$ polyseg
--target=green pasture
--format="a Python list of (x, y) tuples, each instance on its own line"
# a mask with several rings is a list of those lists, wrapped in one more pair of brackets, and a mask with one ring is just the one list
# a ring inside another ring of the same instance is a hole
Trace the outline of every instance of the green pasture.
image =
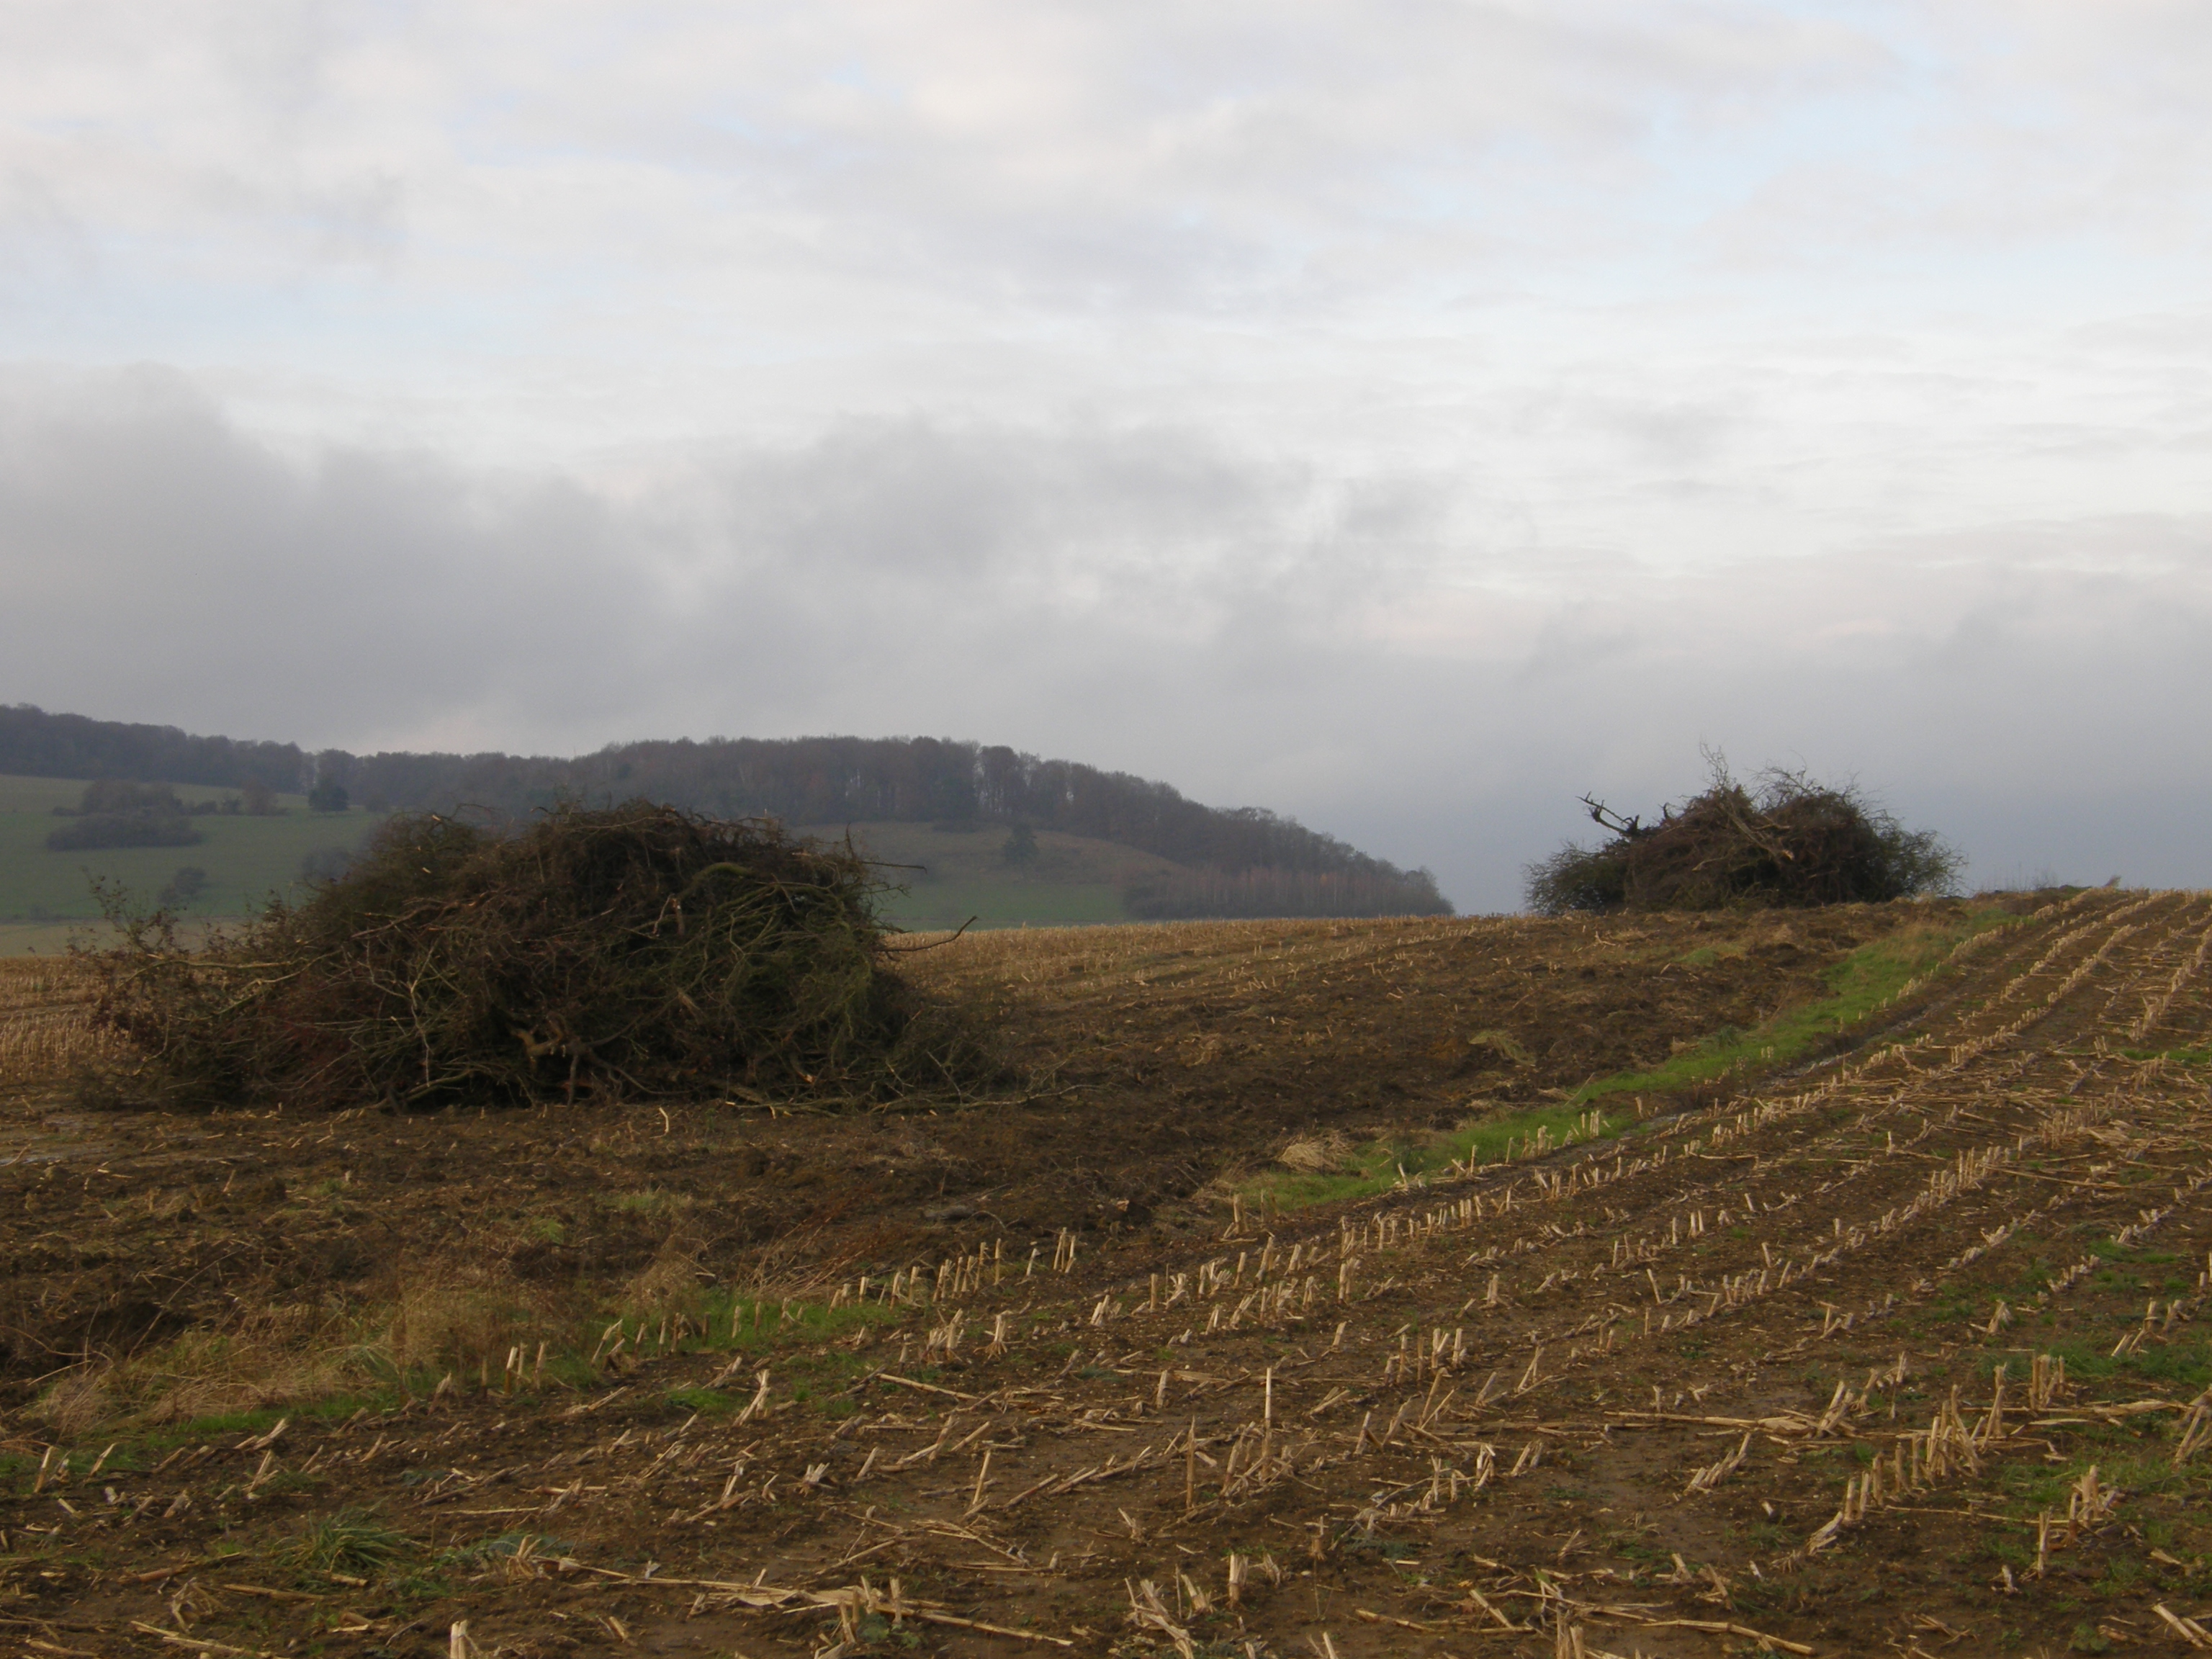
[(1036, 857), (1026, 864), (1008, 864), (1004, 856), (1009, 832), (1004, 825), (948, 830), (923, 823), (884, 822), (808, 828), (807, 833), (834, 840), (848, 833), (863, 854), (880, 863), (882, 878), (902, 890), (884, 894), (880, 912), (897, 927), (916, 931), (956, 928), (972, 919), (977, 928), (1122, 923), (1130, 921), (1121, 892), (1129, 881), (1174, 872), (1179, 867), (1166, 860), (1117, 844), (1048, 830), (1036, 831)]
[(935, 884), (905, 893), (887, 894), (880, 908), (885, 918), (902, 928), (919, 932), (957, 928), (971, 919), (977, 928), (1107, 924), (1129, 921), (1118, 886), (1103, 884), (1061, 884), (983, 879)]
[[(87, 938), (87, 924), (66, 922), (19, 922), (0, 921), (0, 957), (38, 954), (66, 954), (73, 939)], [(97, 942), (106, 943), (104, 930)]]
[[(187, 922), (240, 918), (299, 882), (301, 860), (313, 851), (359, 848), (378, 820), (359, 808), (339, 814), (313, 813), (301, 795), (280, 796), (283, 814), (264, 817), (212, 814), (189, 820), (206, 838), (194, 846), (52, 852), (43, 844), (48, 831), (67, 822), (53, 808), (76, 805), (84, 781), (0, 775), (0, 955), (59, 952), (100, 922), (92, 878), (119, 882), (149, 906), (180, 867), (196, 866), (206, 872), (206, 884), (182, 914)], [(1125, 883), (1174, 871), (1168, 860), (1111, 843), (1045, 830), (1036, 834), (1036, 858), (1018, 866), (1004, 860), (1006, 828), (941, 829), (921, 823), (882, 823), (810, 827), (809, 833), (833, 840), (848, 834), (895, 887), (883, 896), (882, 914), (894, 926), (915, 931), (956, 928), (971, 921), (978, 928), (1121, 923), (1129, 920), (1121, 896)], [(188, 805), (236, 793), (206, 786), (175, 786), (178, 797)]]
[[(44, 845), (47, 832), (69, 821), (54, 814), (55, 805), (74, 805), (84, 787), (82, 781), (0, 776), (0, 951), (59, 948), (71, 931), (100, 915), (90, 885), (94, 876), (121, 883), (148, 904), (181, 866), (196, 866), (206, 872), (206, 884), (184, 914), (193, 918), (241, 916), (298, 881), (301, 860), (313, 851), (358, 848), (377, 820), (361, 809), (337, 814), (311, 813), (302, 795), (279, 796), (283, 814), (262, 817), (211, 814), (188, 820), (206, 838), (192, 846), (51, 851)], [(234, 791), (179, 785), (176, 793), (186, 803), (225, 797)]]

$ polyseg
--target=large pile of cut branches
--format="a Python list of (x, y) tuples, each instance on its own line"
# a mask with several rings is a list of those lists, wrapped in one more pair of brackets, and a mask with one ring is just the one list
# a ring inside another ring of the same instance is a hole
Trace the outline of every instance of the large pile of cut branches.
[(1594, 848), (1571, 843), (1527, 869), (1527, 894), (1531, 908), (1546, 915), (1624, 910), (1700, 910), (1761, 906), (1801, 907), (1893, 899), (1948, 890), (1958, 872), (1959, 856), (1933, 832), (1910, 830), (1853, 787), (1834, 787), (1810, 782), (1803, 774), (1769, 769), (1748, 788), (1730, 776), (1723, 761), (1715, 756), (1707, 789), (1686, 802), (1665, 807), (1657, 823), (1620, 816), (1590, 796), (1583, 803), (1610, 838)]
[(641, 801), (601, 809), (561, 806), (514, 835), (427, 813), (392, 818), (343, 878), (318, 884), (301, 902), (275, 902), (246, 929), (185, 952), (161, 915), (126, 920), (129, 945), (106, 957), (105, 1018), (138, 1045), (166, 1095), (181, 1103), (277, 1103), (309, 1110), (386, 1103), (409, 1107), (613, 1098), (872, 1098), (957, 1089), (979, 1073), (975, 1048), (956, 1018), (926, 1006), (889, 968), (884, 933), (871, 906), (883, 885), (851, 848), (792, 837), (771, 820), (721, 821)]

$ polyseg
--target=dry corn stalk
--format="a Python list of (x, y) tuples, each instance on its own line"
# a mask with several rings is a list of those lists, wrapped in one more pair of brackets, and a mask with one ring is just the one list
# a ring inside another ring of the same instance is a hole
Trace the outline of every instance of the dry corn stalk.
[(2063, 1357), (2039, 1354), (2033, 1358), (2029, 1383), (2029, 1402), (2032, 1409), (2048, 1410), (2066, 1391), (2065, 1364)]
[(2094, 1528), (2100, 1522), (2109, 1517), (2122, 1494), (2121, 1489), (2100, 1481), (2097, 1466), (2091, 1465), (2069, 1491), (2066, 1525), (2068, 1543), (2072, 1543), (2084, 1528)]
[(2212, 1648), (2212, 1632), (2193, 1619), (2177, 1614), (2161, 1603), (2154, 1605), (2153, 1610), (2165, 1625), (2191, 1647), (2197, 1649)]
[(768, 1408), (770, 1386), (770, 1373), (763, 1368), (757, 1372), (757, 1391), (753, 1398), (737, 1415), (733, 1421), (741, 1424), (748, 1422)]
[(1188, 1630), (1176, 1620), (1164, 1606), (1156, 1584), (1147, 1578), (1127, 1589), (1131, 1607), (1128, 1621), (1140, 1629), (1154, 1632), (1171, 1643), (1182, 1659), (1195, 1659), (1195, 1647)]
[(2172, 1464), (2178, 1468), (2209, 1443), (2212, 1443), (2212, 1390), (2195, 1400), (2180, 1425)]
[(1753, 1436), (1747, 1431), (1735, 1449), (1711, 1465), (1697, 1470), (1691, 1477), (1684, 1495), (1711, 1491), (1743, 1463), (1752, 1443)]

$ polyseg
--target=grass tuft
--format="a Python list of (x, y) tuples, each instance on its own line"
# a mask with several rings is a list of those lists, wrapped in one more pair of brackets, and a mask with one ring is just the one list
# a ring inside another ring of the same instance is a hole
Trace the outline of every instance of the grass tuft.
[(420, 1544), (362, 1510), (349, 1507), (314, 1519), (301, 1534), (272, 1550), (270, 1559), (277, 1565), (302, 1575), (341, 1574), (374, 1580), (420, 1554)]

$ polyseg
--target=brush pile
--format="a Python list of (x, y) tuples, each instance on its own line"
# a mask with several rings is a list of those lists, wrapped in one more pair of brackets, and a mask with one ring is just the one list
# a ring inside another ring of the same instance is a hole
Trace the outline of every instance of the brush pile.
[(1766, 906), (1796, 907), (1878, 902), (1948, 890), (1959, 868), (1959, 856), (1933, 832), (1909, 830), (1855, 789), (1813, 784), (1802, 774), (1769, 769), (1749, 789), (1729, 775), (1723, 760), (1712, 757), (1712, 776), (1705, 791), (1678, 805), (1666, 807), (1655, 825), (1621, 817), (1590, 796), (1583, 803), (1610, 839), (1595, 849), (1571, 843), (1528, 869), (1526, 891), (1530, 908), (1543, 915), (1638, 910), (1708, 910)]
[(884, 933), (871, 906), (883, 885), (852, 848), (792, 837), (771, 820), (723, 821), (636, 800), (609, 808), (557, 807), (517, 835), (425, 813), (392, 818), (343, 878), (317, 884), (301, 902), (275, 902), (247, 927), (187, 953), (162, 915), (122, 919), (129, 943), (103, 957), (102, 1018), (143, 1052), (159, 1091), (178, 1104), (281, 1103), (299, 1109), (541, 1103), (552, 1099), (804, 1098), (856, 1103), (959, 1088), (978, 1071), (975, 1048), (956, 1018), (927, 1006), (889, 969)]

